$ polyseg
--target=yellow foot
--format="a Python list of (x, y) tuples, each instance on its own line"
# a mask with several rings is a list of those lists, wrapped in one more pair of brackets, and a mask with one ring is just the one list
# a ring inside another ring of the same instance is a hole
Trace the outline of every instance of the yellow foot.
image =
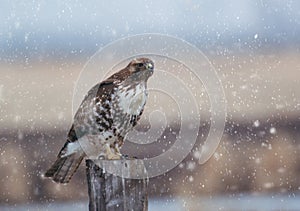
[(121, 155), (115, 154), (108, 154), (107, 157), (108, 160), (120, 160), (121, 159)]
[(120, 153), (113, 153), (110, 147), (111, 146), (106, 145), (106, 158), (109, 160), (120, 160), (122, 156)]

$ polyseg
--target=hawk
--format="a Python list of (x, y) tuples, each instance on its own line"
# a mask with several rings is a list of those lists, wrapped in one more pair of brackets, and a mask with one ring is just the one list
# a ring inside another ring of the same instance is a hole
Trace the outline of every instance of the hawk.
[(154, 62), (147, 58), (138, 58), (131, 61), (126, 67), (90, 89), (82, 102), (74, 117), (74, 120), (68, 135), (66, 143), (60, 151), (55, 162), (43, 176), (52, 178), (54, 182), (63, 183), (68, 183), (80, 164), (84, 157), (89, 156), (101, 157), (105, 159), (121, 159), (120, 148), (123, 144), (126, 134), (136, 125), (142, 114), (147, 98), (147, 82), (149, 78), (153, 73), (154, 69)]

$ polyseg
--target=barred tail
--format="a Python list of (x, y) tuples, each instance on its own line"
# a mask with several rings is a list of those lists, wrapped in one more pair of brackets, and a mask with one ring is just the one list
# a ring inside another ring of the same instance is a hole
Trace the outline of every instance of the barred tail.
[(61, 183), (68, 183), (73, 175), (76, 171), (82, 161), (84, 157), (84, 153), (81, 153), (77, 152), (79, 153), (74, 153), (70, 155), (68, 155), (64, 157), (58, 157), (54, 164), (51, 167), (45, 174), (46, 175), (43, 176), (52, 178), (54, 182)]

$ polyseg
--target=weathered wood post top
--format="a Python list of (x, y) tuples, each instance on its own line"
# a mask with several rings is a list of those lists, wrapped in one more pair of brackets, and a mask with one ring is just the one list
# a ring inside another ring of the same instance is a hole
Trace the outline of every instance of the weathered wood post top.
[(97, 210), (106, 211), (125, 210), (144, 211), (148, 210), (148, 178), (146, 169), (142, 160), (134, 159), (123, 160), (86, 160), (86, 169), (88, 186), (89, 200), (89, 210), (92, 211), (99, 211)]

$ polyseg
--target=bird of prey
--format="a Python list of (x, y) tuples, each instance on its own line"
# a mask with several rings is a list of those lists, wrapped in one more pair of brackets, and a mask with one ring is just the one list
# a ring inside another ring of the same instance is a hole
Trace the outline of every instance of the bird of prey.
[(123, 144), (126, 134), (135, 126), (142, 115), (147, 98), (147, 82), (149, 78), (153, 73), (154, 69), (154, 62), (147, 58), (137, 58), (133, 60), (123, 69), (91, 88), (85, 97), (75, 115), (74, 120), (68, 135), (66, 143), (58, 154), (57, 159), (44, 176), (52, 178), (54, 182), (63, 183), (68, 183), (80, 164), (84, 157), (89, 156), (101, 157), (105, 159), (121, 159), (120, 148)]

